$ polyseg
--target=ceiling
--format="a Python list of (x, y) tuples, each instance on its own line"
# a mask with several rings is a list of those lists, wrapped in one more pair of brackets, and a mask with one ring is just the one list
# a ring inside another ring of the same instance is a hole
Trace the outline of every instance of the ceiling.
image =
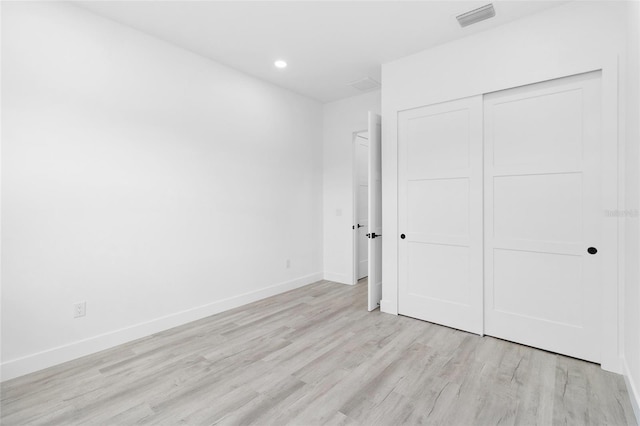
[[(347, 84), (353, 81), (369, 76), (380, 82), (382, 64), (422, 50), (515, 20), (564, 3), (560, 1), (495, 1), (496, 17), (463, 29), (457, 23), (454, 16), (486, 4), (486, 1), (261, 1), (254, 2), (236, 1), (86, 1), (76, 3), (84, 8), (251, 75), (323, 102), (328, 102), (362, 93)], [(276, 69), (273, 64), (276, 59), (283, 59), (289, 63), (287, 69)]]

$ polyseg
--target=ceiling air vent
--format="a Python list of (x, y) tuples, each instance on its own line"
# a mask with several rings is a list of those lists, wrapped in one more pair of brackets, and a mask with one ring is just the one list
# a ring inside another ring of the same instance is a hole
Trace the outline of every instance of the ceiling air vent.
[(354, 81), (349, 83), (349, 85), (356, 89), (360, 91), (370, 91), (376, 89), (380, 87), (380, 83), (370, 77), (367, 77), (362, 79)]
[(487, 19), (491, 18), (495, 16), (495, 10), (492, 3), (486, 5), (462, 14), (456, 17), (461, 27), (465, 27)]

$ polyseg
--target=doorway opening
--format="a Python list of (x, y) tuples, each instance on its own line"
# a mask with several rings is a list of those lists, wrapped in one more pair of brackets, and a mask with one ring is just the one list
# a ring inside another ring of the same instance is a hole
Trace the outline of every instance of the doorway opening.
[(353, 229), (354, 233), (353, 244), (353, 273), (352, 284), (356, 284), (361, 280), (365, 280), (368, 275), (368, 239), (367, 235), (368, 231), (369, 181), (368, 173), (369, 167), (369, 134), (368, 130), (354, 132), (353, 137), (353, 207)]
[(368, 116), (368, 130), (353, 133), (353, 223), (352, 228), (353, 236), (352, 240), (353, 248), (353, 271), (352, 284), (357, 284), (362, 280), (362, 284), (366, 283), (368, 291), (367, 309), (371, 311), (379, 307), (382, 295), (382, 227), (381, 212), (382, 208), (381, 191), (381, 116), (369, 111)]

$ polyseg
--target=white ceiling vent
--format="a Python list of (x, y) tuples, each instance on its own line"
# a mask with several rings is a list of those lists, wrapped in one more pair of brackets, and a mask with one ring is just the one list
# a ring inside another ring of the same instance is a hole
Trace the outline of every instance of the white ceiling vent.
[(363, 92), (372, 90), (380, 88), (380, 83), (370, 77), (367, 77), (362, 79), (354, 81), (349, 83), (349, 85), (358, 90)]
[(486, 5), (462, 14), (457, 16), (456, 17), (461, 27), (465, 27), (487, 19), (491, 18), (495, 16), (495, 10), (492, 3)]

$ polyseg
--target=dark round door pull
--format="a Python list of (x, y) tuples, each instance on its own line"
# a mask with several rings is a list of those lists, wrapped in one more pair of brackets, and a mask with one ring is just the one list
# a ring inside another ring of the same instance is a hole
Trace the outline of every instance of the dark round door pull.
[(405, 239), (406, 238), (405, 234), (401, 234), (400, 237), (401, 239)]
[(594, 247), (589, 247), (587, 251), (588, 251), (588, 253), (593, 255), (597, 253), (597, 249)]

